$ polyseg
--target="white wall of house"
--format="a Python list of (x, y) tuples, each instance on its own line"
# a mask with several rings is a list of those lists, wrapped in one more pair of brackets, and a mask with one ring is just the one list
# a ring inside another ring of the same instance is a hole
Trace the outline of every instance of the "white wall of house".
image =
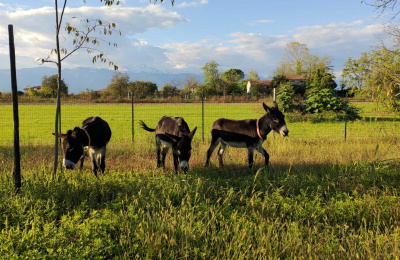
[(247, 94), (250, 94), (252, 89), (251, 83), (249, 80), (247, 83)]

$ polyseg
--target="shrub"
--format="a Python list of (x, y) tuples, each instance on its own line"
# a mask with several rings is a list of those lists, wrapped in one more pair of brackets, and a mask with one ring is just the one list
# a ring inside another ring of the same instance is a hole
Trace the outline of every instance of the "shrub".
[(292, 112), (296, 109), (294, 104), (295, 98), (294, 99), (295, 93), (294, 88), (290, 82), (287, 83), (283, 84), (282, 84), (278, 92), (277, 97), (277, 101), (279, 104), (280, 109), (284, 112)]
[(315, 89), (311, 90), (307, 96), (306, 101), (306, 112), (311, 113), (320, 113), (323, 111), (337, 111), (335, 112), (343, 111), (344, 107), (344, 102), (335, 94), (334, 90), (327, 88), (323, 88), (325, 89), (319, 89), (321, 90)]

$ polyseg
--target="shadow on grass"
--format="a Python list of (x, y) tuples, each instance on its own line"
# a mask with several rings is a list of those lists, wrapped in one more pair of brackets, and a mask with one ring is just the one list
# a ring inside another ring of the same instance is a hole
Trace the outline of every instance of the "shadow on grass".
[(400, 185), (400, 174), (397, 173), (400, 166), (398, 161), (388, 161), (390, 162), (369, 163), (355, 162), (342, 165), (328, 163), (324, 164), (318, 164), (300, 163), (291, 165), (285, 164), (275, 164), (268, 167), (254, 167), (251, 169), (243, 166), (233, 165), (228, 165), (221, 168), (213, 166), (206, 168), (200, 167), (193, 169), (192, 178), (201, 178), (210, 182), (219, 183), (223, 183), (225, 187), (229, 186), (237, 190), (249, 188), (264, 192), (279, 189), (283, 189), (285, 196), (296, 196), (304, 193), (312, 195), (316, 193), (333, 194), (339, 193), (350, 194), (356, 192), (359, 194), (367, 194), (371, 192), (395, 192)]
[(400, 122), (400, 118), (398, 117), (392, 117), (394, 116), (386, 117), (379, 117), (365, 116), (367, 117), (363, 117), (363, 121), (370, 122)]
[[(82, 210), (89, 214), (92, 209), (109, 209), (121, 210), (121, 203), (128, 201), (138, 201), (138, 208), (147, 208), (149, 204), (156, 203), (163, 204), (170, 200), (174, 206), (179, 206), (185, 196), (195, 197), (197, 191), (202, 198), (209, 199), (211, 203), (226, 195), (229, 190), (243, 194), (244, 198), (250, 198), (254, 192), (269, 194), (279, 191), (283, 196), (294, 197), (302, 195), (313, 196), (322, 196), (327, 199), (338, 194), (368, 194), (372, 192), (381, 193), (396, 193), (400, 185), (399, 162), (393, 161), (376, 163), (366, 162), (351, 162), (344, 164), (320, 163), (309, 163), (299, 162), (294, 164), (276, 163), (265, 169), (260, 161), (251, 169), (244, 163), (227, 164), (221, 168), (213, 165), (206, 167), (201, 163), (192, 164), (188, 174), (175, 175), (170, 168), (166, 170), (156, 169), (154, 165), (154, 158), (150, 158), (147, 168), (134, 169), (131, 165), (137, 164), (140, 158), (132, 159), (129, 153), (114, 153), (116, 158), (109, 158), (111, 163), (106, 170), (105, 174), (96, 179), (88, 167), (83, 171), (64, 171), (57, 173), (56, 178), (52, 178), (51, 170), (43, 166), (43, 160), (47, 160), (51, 165), (52, 159), (49, 147), (27, 147), (22, 149), (25, 169), (31, 170), (22, 172), (23, 183), (21, 196), (28, 198), (33, 207), (37, 207), (42, 202), (49, 202), (54, 203), (57, 215), (61, 216), (75, 210)], [(0, 148), (8, 162), (12, 162), (11, 153), (5, 148)], [(11, 180), (2, 177), (3, 187), (12, 185)], [(119, 169), (113, 167), (112, 160), (118, 160)], [(31, 155), (40, 159), (32, 160)]]

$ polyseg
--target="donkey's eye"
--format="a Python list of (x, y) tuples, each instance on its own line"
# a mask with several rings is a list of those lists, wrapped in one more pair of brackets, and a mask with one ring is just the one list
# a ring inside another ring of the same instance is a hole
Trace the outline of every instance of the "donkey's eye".
[(273, 118), (273, 121), (277, 123), (279, 122), (279, 119), (277, 118)]

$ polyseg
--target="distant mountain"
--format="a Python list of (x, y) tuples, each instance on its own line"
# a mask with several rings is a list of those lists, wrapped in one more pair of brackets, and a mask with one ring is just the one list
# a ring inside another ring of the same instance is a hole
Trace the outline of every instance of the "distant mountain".
[[(70, 69), (62, 69), (62, 77), (68, 86), (70, 93), (78, 93), (87, 89), (92, 90), (105, 89), (110, 82), (113, 75), (116, 71), (105, 69), (98, 69), (83, 67)], [(200, 74), (189, 74), (185, 73), (173, 74), (157, 70), (144, 65), (131, 68), (127, 68), (122, 71), (128, 73), (130, 77), (130, 81), (150, 81), (156, 83), (159, 89), (166, 83), (170, 83), (174, 80), (184, 80), (187, 75), (193, 76), (199, 80), (199, 82), (203, 82), (203, 76)], [(22, 91), (28, 86), (40, 86), (42, 81), (43, 76), (50, 76), (56, 74), (57, 72), (56, 68), (42, 67), (33, 68), (17, 69), (17, 78), (18, 90)], [(11, 86), (10, 69), (0, 69), (0, 92), (11, 92)]]

